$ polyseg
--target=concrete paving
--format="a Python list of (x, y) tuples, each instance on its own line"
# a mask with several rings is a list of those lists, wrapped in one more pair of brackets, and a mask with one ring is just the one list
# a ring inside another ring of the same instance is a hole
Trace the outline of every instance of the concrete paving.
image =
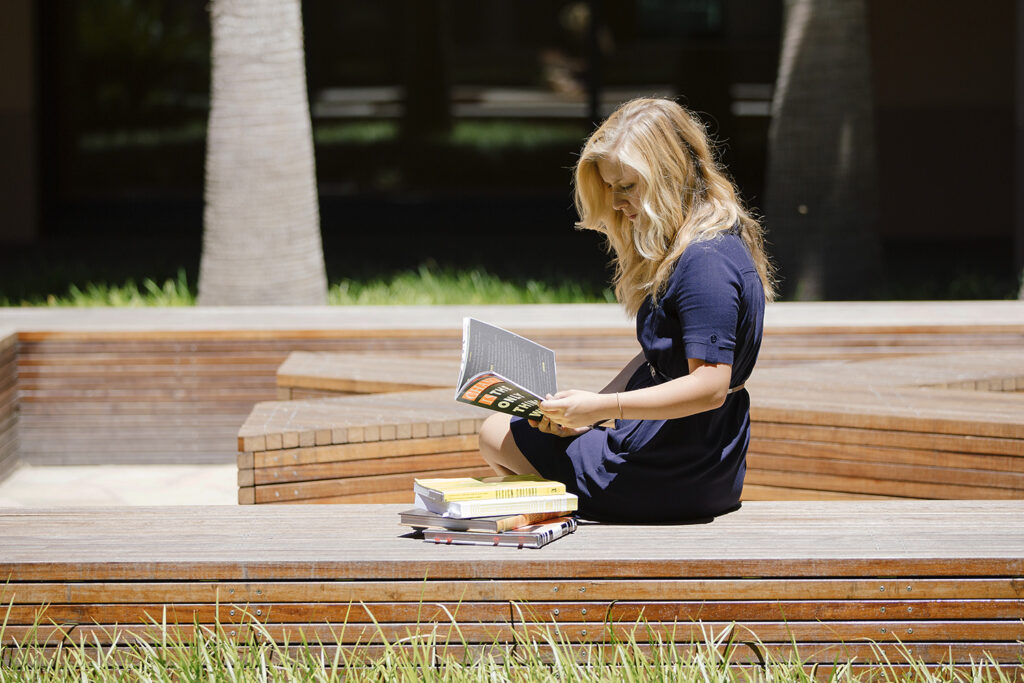
[(237, 505), (237, 469), (234, 464), (220, 465), (111, 465), (89, 466), (37, 466), (22, 464), (0, 484), (0, 507), (33, 508), (47, 508), (77, 506), (223, 505)]

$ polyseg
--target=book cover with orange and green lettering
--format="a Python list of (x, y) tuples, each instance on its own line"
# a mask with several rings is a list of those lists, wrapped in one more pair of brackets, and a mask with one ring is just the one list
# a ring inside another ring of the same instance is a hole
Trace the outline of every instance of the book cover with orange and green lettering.
[(463, 354), (455, 400), (517, 416), (540, 420), (541, 414), (537, 407), (546, 395), (556, 393), (557, 389), (554, 352), (539, 344), (502, 328), (467, 317), (463, 325)]

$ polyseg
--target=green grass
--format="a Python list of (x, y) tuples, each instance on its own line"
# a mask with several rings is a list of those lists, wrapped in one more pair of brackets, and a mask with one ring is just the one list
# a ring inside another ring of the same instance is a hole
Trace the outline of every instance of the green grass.
[(71, 284), (63, 294), (49, 294), (42, 298), (34, 298), (15, 304), (0, 297), (0, 303), (6, 306), (13, 305), (32, 306), (97, 307), (190, 306), (195, 304), (195, 296), (182, 269), (176, 278), (165, 280), (162, 284), (147, 278), (139, 284), (130, 278), (120, 285), (91, 282), (87, 282), (82, 285)]
[(382, 142), (393, 142), (397, 140), (399, 133), (399, 126), (396, 121), (382, 120), (372, 120), (370, 121), (357, 121), (334, 123), (317, 123), (313, 129), (313, 139), (316, 144), (335, 145), (349, 144), (370, 145)]
[[(578, 147), (589, 132), (589, 125), (572, 122), (540, 122), (498, 119), (494, 120), (455, 120), (448, 135), (437, 142), (484, 151), (493, 151), (497, 149), (522, 148), (528, 149), (546, 145), (566, 145)], [(121, 129), (84, 134), (79, 142), (80, 149), (89, 152), (158, 147), (186, 143), (201, 143), (206, 137), (206, 119), (201, 119), (173, 126), (127, 130)], [(319, 145), (369, 145), (398, 142), (401, 131), (399, 122), (390, 120), (317, 121), (312, 131), (314, 142)]]
[[(740, 661), (746, 648), (762, 651), (760, 643), (732, 642), (720, 637), (690, 644), (654, 640), (644, 644), (631, 637), (603, 647), (567, 644), (551, 625), (531, 627), (531, 637), (516, 635), (513, 650), (504, 645), (465, 646), (457, 636), (447, 643), (426, 630), (393, 643), (376, 637), (373, 642), (340, 648), (308, 642), (290, 646), (275, 643), (260, 623), (252, 622), (243, 637), (231, 637), (225, 629), (239, 629), (238, 625), (195, 626), (194, 634), (184, 638), (177, 629), (156, 623), (148, 640), (108, 632), (107, 644), (74, 642), (73, 634), (58, 647), (0, 644), (0, 681), (150, 681), (155, 682), (218, 681), (435, 681), (439, 682), (552, 681), (663, 681), (682, 682), (787, 681), (810, 682), (816, 672), (796, 655), (785, 659), (772, 658), (769, 650), (745, 664)], [(971, 665), (929, 667), (902, 651), (910, 665), (881, 664), (867, 668), (854, 668), (844, 661), (817, 673), (832, 681), (904, 681), (911, 683), (965, 682), (992, 683), (1012, 680), (1018, 666), (997, 664), (981, 656)], [(344, 634), (344, 625), (332, 629), (336, 637)]]
[[(431, 305), (457, 304), (466, 305), (556, 303), (615, 303), (610, 288), (563, 278), (505, 278), (481, 269), (442, 267), (427, 262), (417, 268), (383, 275), (348, 278), (333, 281), (329, 286), (328, 300), (331, 305)], [(18, 296), (7, 294), (0, 289), (0, 306), (99, 307), (194, 306), (196, 297), (196, 283), (181, 268), (176, 276), (164, 280), (127, 278), (119, 282), (86, 279), (66, 286), (60, 291), (47, 292), (39, 283), (28, 286), (29, 292)], [(1005, 287), (999, 290), (975, 279), (963, 278), (951, 282), (945, 291), (897, 289), (878, 299), (888, 300), (1016, 298), (1016, 288), (1012, 292)]]
[(388, 277), (365, 280), (343, 280), (332, 284), (329, 289), (329, 302), (336, 305), (439, 304), (509, 304), (614, 302), (614, 297), (609, 289), (598, 291), (568, 280), (553, 282), (534, 279), (508, 280), (478, 269), (468, 270), (440, 269), (422, 264), (417, 270), (400, 272)]
[(571, 122), (557, 123), (538, 123), (527, 121), (473, 121), (457, 121), (453, 126), (449, 136), (449, 142), (456, 146), (466, 147), (488, 152), (506, 148), (529, 149), (550, 145), (562, 145), (575, 149), (580, 146), (590, 131), (589, 125)]
[[(489, 152), (508, 149), (530, 149), (551, 145), (578, 148), (590, 131), (589, 125), (575, 122), (540, 122), (498, 119), (494, 120), (454, 120), (449, 132), (436, 142), (443, 144)], [(352, 144), (365, 145), (397, 141), (402, 130), (396, 121), (350, 121), (317, 123), (313, 133), (316, 144)]]
[[(570, 280), (506, 279), (479, 269), (463, 270), (425, 264), (414, 270), (401, 271), (386, 276), (339, 280), (330, 284), (327, 301), (333, 305), (413, 305), (568, 303), (614, 302), (611, 290), (585, 286)], [(72, 284), (63, 292), (31, 295), (15, 299), (0, 293), (0, 306), (97, 307), (191, 306), (195, 304), (196, 285), (190, 282), (184, 270), (180, 270), (176, 277), (160, 282), (148, 278), (138, 282), (131, 278), (119, 283), (89, 281), (81, 284)]]
[(123, 129), (85, 134), (79, 139), (79, 150), (89, 152), (125, 149), (153, 149), (168, 145), (187, 143), (198, 143), (205, 140), (206, 132), (206, 119), (186, 122), (173, 127), (130, 130)]

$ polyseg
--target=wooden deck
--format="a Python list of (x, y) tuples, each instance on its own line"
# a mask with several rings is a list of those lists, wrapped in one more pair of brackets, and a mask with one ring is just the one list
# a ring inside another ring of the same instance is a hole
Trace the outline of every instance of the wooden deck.
[[(329, 647), (363, 647), (368, 654), (381, 641), (434, 633), (454, 651), (504, 648), (542, 622), (577, 646), (605, 644), (628, 633), (644, 642), (660, 635), (681, 644), (734, 628), (737, 641), (761, 641), (763, 648), (783, 657), (793, 646), (810, 662), (902, 660), (902, 648), (927, 662), (978, 660), (987, 654), (1003, 664), (1019, 664), (1024, 652), (1024, 501), (755, 502), (705, 525), (583, 525), (576, 533), (540, 550), (433, 545), (411, 537), (396, 523), (400, 506), (292, 506), (44, 510), (0, 510), (0, 574), (9, 578), (0, 588), (0, 600), (11, 605), (4, 641), (29, 639), (33, 621), (42, 613), (42, 626), (34, 637), (53, 644), (63, 639), (111, 643), (119, 632), (153, 637), (152, 619), (179, 625), (187, 636), (194, 622), (211, 625), (217, 618), (240, 638), (256, 619), (276, 641), (319, 640)], [(753, 650), (740, 648), (739, 661), (757, 661)]]

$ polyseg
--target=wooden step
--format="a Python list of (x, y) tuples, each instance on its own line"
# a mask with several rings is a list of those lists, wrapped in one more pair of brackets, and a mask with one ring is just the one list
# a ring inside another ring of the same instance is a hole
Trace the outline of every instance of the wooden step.
[(106, 646), (134, 638), (157, 642), (164, 634), (153, 624), (166, 620), (173, 635), (191, 639), (196, 626), (222, 625), (226, 636), (242, 639), (257, 625), (278, 644), (301, 639), (352, 652), (359, 646), (394, 644), (412, 635), (437, 634), (440, 644), (481, 649), (511, 644), (518, 638), (541, 638), (548, 627), (570, 647), (606, 646), (629, 637), (645, 648), (664, 638), (685, 648), (714, 635), (758, 642), (759, 652), (735, 653), (742, 662), (756, 662), (759, 654), (796, 651), (807, 661), (905, 662), (906, 652), (927, 663), (979, 661), (985, 655), (1008, 666), (1020, 664), (1024, 569), (1024, 501), (867, 501), (789, 502), (747, 502), (738, 510), (705, 524), (653, 525), (582, 524), (575, 533), (539, 550), (428, 544), (398, 525), (398, 512), (407, 505), (299, 505), (238, 508), (228, 506), (152, 508), (9, 509), (0, 511), (0, 601), (9, 606), (3, 642), (78, 643)]

